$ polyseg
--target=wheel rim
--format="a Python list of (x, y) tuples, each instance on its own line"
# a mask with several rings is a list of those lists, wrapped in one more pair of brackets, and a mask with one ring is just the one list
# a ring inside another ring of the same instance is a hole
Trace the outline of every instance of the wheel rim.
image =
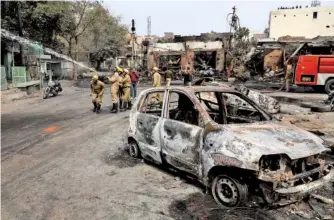
[(329, 87), (329, 91), (332, 92), (334, 91), (334, 82), (330, 84)]
[(129, 151), (131, 156), (134, 157), (136, 157), (138, 154), (138, 149), (135, 143), (131, 143), (129, 147)]
[(230, 179), (226, 177), (222, 177), (222, 178), (218, 180), (216, 187), (216, 191), (219, 199), (223, 204), (227, 204), (232, 206), (237, 204), (238, 203), (240, 198), (237, 185)]

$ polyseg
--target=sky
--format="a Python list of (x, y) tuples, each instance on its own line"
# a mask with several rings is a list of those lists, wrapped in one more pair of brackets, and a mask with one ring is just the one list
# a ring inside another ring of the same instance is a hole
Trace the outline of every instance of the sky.
[[(236, 6), (237, 10), (236, 13), (239, 17), (241, 26), (249, 28), (252, 33), (262, 33), (268, 24), (269, 14), (271, 10), (277, 10), (279, 6), (288, 7), (299, 5), (303, 7), (311, 4), (311, 0), (307, 1), (302, 0), (298, 1), (277, 0), (247, 1), (201, 0), (124, 0), (105, 0), (104, 3), (112, 14), (121, 17), (122, 23), (130, 25), (132, 19), (135, 19), (137, 35), (147, 35), (147, 17), (151, 15), (151, 35), (163, 36), (165, 32), (171, 32), (182, 35), (197, 35), (201, 33), (209, 32), (213, 31), (218, 32), (228, 32), (229, 28), (227, 20), (227, 15), (232, 12), (232, 7)], [(322, 6), (334, 6), (334, 0), (321, 0)]]

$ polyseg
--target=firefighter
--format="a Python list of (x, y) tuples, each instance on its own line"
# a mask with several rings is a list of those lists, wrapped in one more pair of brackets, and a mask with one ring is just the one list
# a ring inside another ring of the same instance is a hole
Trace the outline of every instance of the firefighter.
[[(161, 87), (161, 76), (158, 71), (159, 69), (156, 67), (154, 67), (153, 70), (153, 86), (154, 88), (158, 88)], [(159, 93), (156, 93), (152, 95), (152, 99), (154, 99), (159, 102), (161, 102), (161, 98)]]
[(131, 81), (129, 73), (130, 72), (126, 69), (124, 69), (124, 75), (121, 81), (122, 83), (123, 94), (122, 97), (122, 102), (121, 111), (126, 111), (126, 109), (131, 109), (132, 106), (130, 92)]
[(119, 93), (120, 82), (121, 78), (118, 71), (116, 71), (112, 77), (109, 77), (110, 85), (111, 98), (112, 104), (112, 108), (110, 110), (111, 113), (117, 113), (118, 111)]
[(92, 101), (94, 106), (93, 112), (99, 113), (100, 111), (103, 95), (105, 87), (104, 83), (98, 80), (99, 77), (96, 75), (95, 74), (92, 78), (92, 81), (90, 82), (91, 90)]
[(119, 85), (118, 94), (119, 106), (121, 109), (122, 105), (122, 98), (121, 100), (123, 93), (122, 85), (121, 81), (122, 83), (123, 74), (124, 70), (121, 68), (117, 66), (116, 66), (114, 70), (116, 72), (118, 72), (119, 76)]

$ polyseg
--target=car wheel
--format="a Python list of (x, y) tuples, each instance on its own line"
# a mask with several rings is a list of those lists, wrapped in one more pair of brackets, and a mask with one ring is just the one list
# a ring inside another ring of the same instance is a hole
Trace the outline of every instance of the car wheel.
[(48, 87), (46, 87), (43, 93), (43, 99), (49, 98), (48, 97), (50, 92), (50, 88)]
[(332, 92), (334, 92), (334, 79), (331, 79), (327, 80), (327, 81), (325, 85), (325, 90), (327, 94), (328, 94)]
[(246, 201), (247, 197), (247, 186), (240, 183), (235, 179), (231, 177), (224, 175), (217, 175), (213, 181), (211, 186), (212, 194), (216, 202), (220, 205), (222, 205), (228, 207), (233, 207), (238, 206), (242, 204)]
[(140, 158), (140, 150), (137, 143), (135, 141), (131, 141), (129, 144), (129, 152), (130, 156), (136, 158)]

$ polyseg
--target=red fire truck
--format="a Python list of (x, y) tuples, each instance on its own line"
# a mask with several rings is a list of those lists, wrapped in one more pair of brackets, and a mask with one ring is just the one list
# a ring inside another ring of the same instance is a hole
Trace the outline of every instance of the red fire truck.
[(334, 91), (334, 55), (305, 55), (299, 57), (297, 65), (295, 71), (294, 79), (294, 83), (299, 86), (310, 86), (316, 90), (324, 90), (329, 93)]

